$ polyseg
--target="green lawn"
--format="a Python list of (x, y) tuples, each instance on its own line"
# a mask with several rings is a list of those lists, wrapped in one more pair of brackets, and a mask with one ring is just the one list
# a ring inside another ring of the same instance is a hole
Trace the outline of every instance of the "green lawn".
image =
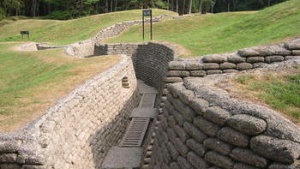
[(35, 118), (43, 113), (47, 108), (55, 103), (57, 99), (62, 97), (72, 90), (77, 85), (94, 76), (98, 73), (117, 63), (120, 57), (107, 56), (84, 59), (79, 59), (70, 57), (64, 55), (62, 49), (31, 52), (14, 51), (15, 46), (21, 44), (16, 44), (0, 44), (0, 116), (0, 131), (9, 131)]
[[(300, 36), (300, 5), (299, 0), (291, 0), (281, 4), (256, 12), (242, 12), (224, 13), (192, 16), (184, 19), (171, 20), (166, 22), (155, 24), (153, 28), (154, 32), (154, 40), (161, 41), (167, 41), (182, 45), (192, 51), (192, 55), (197, 56), (207, 54), (228, 52), (237, 50), (242, 48), (279, 42), (295, 36)], [(123, 34), (115, 38), (110, 39), (108, 42), (114, 43), (125, 42), (140, 42), (142, 30), (141, 26), (135, 26)], [(146, 30), (149, 31), (149, 25)]]
[[(65, 21), (47, 20), (30, 19), (18, 20), (5, 25), (0, 28), (0, 42), (17, 41), (21, 41), (20, 31), (25, 30), (30, 31), (30, 41), (41, 42), (50, 42), (56, 44), (68, 44), (83, 40), (88, 39), (96, 35), (97, 32), (102, 29), (123, 21), (141, 20), (141, 10), (133, 10), (129, 11), (124, 11), (86, 17), (84, 17), (77, 19)], [(174, 12), (156, 9), (154, 9), (154, 16), (165, 14), (176, 15)]]

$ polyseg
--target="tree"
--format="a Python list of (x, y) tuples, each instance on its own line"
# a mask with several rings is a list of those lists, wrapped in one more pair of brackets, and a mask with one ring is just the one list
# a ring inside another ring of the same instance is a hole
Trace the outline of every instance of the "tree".
[(190, 0), (189, 4), (189, 8), (188, 13), (191, 14), (192, 13), (193, 1), (194, 0)]
[(210, 0), (201, 0), (202, 5), (201, 6), (201, 12), (202, 14), (206, 14), (209, 10), (214, 4), (214, 1)]

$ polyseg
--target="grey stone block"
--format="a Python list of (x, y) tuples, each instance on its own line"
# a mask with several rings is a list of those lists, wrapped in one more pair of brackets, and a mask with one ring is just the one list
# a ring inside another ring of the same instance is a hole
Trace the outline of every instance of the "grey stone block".
[(252, 48), (244, 48), (246, 49), (242, 49), (238, 50), (238, 54), (243, 57), (258, 56), (259, 56), (259, 52)]
[(174, 115), (173, 117), (172, 115), (168, 117), (168, 123), (169, 127), (174, 128), (177, 123), (174, 117)]
[(252, 150), (256, 153), (262, 156), (267, 158), (281, 163), (290, 164), (294, 163), (299, 156), (300, 156), (300, 144), (287, 140), (281, 140), (276, 138), (260, 135), (262, 136), (257, 136), (251, 139), (251, 143), (250, 145)]
[(300, 56), (300, 50), (293, 50), (292, 53), (292, 55), (296, 56)]
[(234, 165), (233, 169), (259, 169), (256, 167), (252, 166), (241, 163), (238, 163)]
[(222, 140), (232, 145), (234, 145), (240, 147), (247, 147), (249, 142), (249, 137), (246, 135), (228, 127), (224, 127), (217, 133), (217, 137)]
[(199, 117), (194, 118), (193, 123), (194, 125), (198, 127), (201, 131), (210, 136), (214, 136), (213, 137), (217, 135), (217, 133), (220, 129), (221, 128), (217, 125), (211, 122), (210, 122), (203, 118), (198, 116)]
[(168, 128), (167, 131), (168, 136), (170, 141), (174, 144), (175, 144), (175, 142), (176, 134), (172, 128)]
[(185, 142), (189, 137), (185, 130), (181, 127), (177, 125), (174, 127), (174, 130), (177, 135), (181, 140), (183, 142)]
[(199, 169), (204, 169), (208, 168), (208, 164), (207, 163), (204, 159), (200, 157), (196, 154), (193, 152), (189, 152), (187, 155), (187, 160), (194, 168)]
[(186, 145), (197, 154), (202, 157), (203, 157), (206, 152), (206, 150), (203, 145), (198, 143), (198, 142), (193, 139), (189, 139), (188, 141), (187, 139)]
[(203, 68), (203, 64), (197, 61), (192, 61), (194, 62), (186, 62), (186, 70), (202, 70)]
[(191, 71), (190, 74), (191, 76), (196, 77), (202, 77), (206, 76), (206, 71), (202, 70), (197, 70), (199, 71)]
[(255, 154), (251, 151), (247, 149), (235, 148), (235, 150), (234, 148), (230, 154), (230, 158), (231, 157), (236, 160), (259, 168), (264, 168), (268, 165), (268, 161), (266, 159)]
[(267, 124), (264, 120), (248, 115), (242, 114), (238, 114), (233, 116), (232, 116), (227, 123), (229, 126), (239, 131), (248, 135), (257, 135), (264, 132), (266, 130)]
[(187, 121), (192, 122), (194, 117), (195, 117), (196, 114), (195, 113), (192, 109), (184, 104), (178, 99), (174, 99), (173, 103), (174, 107), (178, 110)]
[(222, 107), (215, 106), (217, 107), (212, 107), (208, 108), (203, 114), (203, 118), (204, 117), (210, 121), (219, 125), (222, 126), (230, 119), (231, 115), (231, 113), (226, 110), (221, 108)]
[(11, 153), (18, 152), (20, 145), (17, 141), (8, 141), (10, 142), (4, 141), (6, 142), (0, 142), (0, 152), (3, 153)]
[(170, 168), (173, 169), (181, 169), (178, 164), (179, 163), (173, 162), (170, 164)]
[(17, 154), (13, 153), (7, 153), (5, 154), (0, 154), (0, 163), (15, 163), (17, 160)]
[(189, 104), (195, 96), (193, 91), (189, 90), (181, 90), (179, 93), (179, 97), (181, 101), (185, 104)]
[(223, 62), (225, 63), (220, 64), (220, 67), (222, 70), (227, 69), (236, 69), (237, 65), (236, 67), (236, 64), (228, 62)]
[(269, 169), (299, 169), (300, 168), (300, 164), (295, 164), (289, 165), (277, 163), (275, 163), (271, 164), (268, 168)]
[(188, 77), (190, 75), (189, 71), (177, 71), (171, 70), (167, 72), (167, 76), (172, 77)]
[(175, 110), (173, 112), (173, 116), (174, 116), (176, 120), (179, 125), (183, 126), (184, 122), (185, 121), (183, 116), (182, 115), (182, 114)]
[(179, 61), (173, 61), (169, 62), (168, 66), (170, 70), (184, 70), (185, 68), (185, 62)]
[(164, 82), (169, 83), (183, 82), (182, 81), (184, 80), (180, 77), (166, 77), (165, 79), (164, 77)]
[(194, 138), (194, 139), (200, 143), (202, 143), (207, 137), (207, 135), (206, 135), (196, 127), (192, 124), (188, 122), (185, 122), (184, 124), (184, 128), (190, 136)]
[(233, 55), (228, 57), (228, 62), (237, 63), (241, 63), (246, 62), (246, 58), (242, 57), (238, 55)]
[(222, 71), (224, 72), (222, 73), (235, 73), (239, 71), (235, 69), (227, 69)]
[(209, 138), (205, 140), (203, 144), (205, 148), (213, 150), (223, 155), (228, 155), (232, 149), (234, 147), (218, 139), (214, 138)]
[(264, 62), (265, 60), (265, 58), (263, 57), (248, 57), (247, 60), (247, 62), (252, 63)]
[(300, 60), (300, 55), (298, 56), (285, 56), (285, 60)]
[(141, 165), (141, 159), (143, 152), (143, 148), (133, 147), (128, 148), (126, 147), (112, 147), (105, 158), (103, 162), (102, 167), (103, 169), (118, 168), (139, 168)]
[(203, 65), (203, 69), (206, 70), (215, 70), (220, 68), (220, 65), (217, 63), (204, 63)]
[(222, 74), (223, 73), (222, 70), (207, 70), (206, 73), (208, 75), (218, 74)]
[(173, 160), (176, 160), (178, 158), (179, 154), (179, 153), (172, 143), (170, 142), (168, 142), (167, 147), (167, 148), (170, 153)]
[(179, 156), (177, 160), (178, 163), (181, 169), (191, 169), (192, 167), (190, 163), (186, 160), (187, 159), (181, 156)]
[(179, 138), (175, 138), (174, 143), (174, 145), (175, 147), (182, 156), (186, 156), (187, 152), (188, 154), (189, 149), (186, 145), (186, 144), (182, 142)]
[(189, 106), (193, 109), (194, 109), (197, 114), (202, 115), (203, 115), (203, 111), (204, 113), (209, 106), (209, 104), (206, 100), (199, 98), (194, 97), (191, 101)]
[(266, 62), (269, 63), (276, 62), (280, 62), (284, 61), (284, 57), (282, 56), (267, 56), (265, 59)]
[(35, 165), (23, 165), (21, 169), (46, 169), (46, 167), (45, 166)]
[(228, 157), (220, 155), (217, 153), (213, 151), (209, 151), (211, 152), (206, 153), (205, 158), (206, 161), (214, 165), (218, 166), (222, 168), (228, 169), (232, 169), (234, 164), (234, 162)]
[(238, 64), (237, 65), (237, 69), (240, 70), (246, 70), (254, 68), (253, 67), (253, 65), (249, 63), (240, 63)]
[(17, 164), (0, 164), (0, 168), (3, 169), (21, 169), (21, 165)]
[(202, 61), (206, 63), (222, 63), (227, 61), (227, 57), (223, 55), (215, 54), (211, 54), (213, 55), (207, 55), (202, 57)]
[(284, 47), (285, 45), (285, 49), (286, 48), (290, 50), (300, 50), (300, 40), (298, 39), (296, 39), (285, 43)]

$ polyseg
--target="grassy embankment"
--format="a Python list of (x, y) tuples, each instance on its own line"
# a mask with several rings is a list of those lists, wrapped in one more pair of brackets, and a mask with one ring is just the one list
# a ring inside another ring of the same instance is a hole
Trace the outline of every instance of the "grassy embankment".
[[(183, 46), (191, 50), (193, 56), (197, 56), (207, 54), (228, 52), (237, 50), (242, 48), (279, 42), (292, 37), (300, 36), (300, 4), (298, 0), (291, 0), (257, 12), (241, 12), (225, 13), (201, 15), (191, 16), (183, 19), (171, 20), (166, 22), (155, 24), (153, 28), (154, 32), (154, 40), (172, 42)], [(139, 26), (135, 26), (120, 36), (111, 39), (107, 42), (137, 42), (141, 41), (142, 28)], [(149, 31), (149, 25), (146, 30)]]
[[(26, 19), (15, 21), (0, 27), (0, 42), (17, 41), (21, 41), (20, 31), (25, 30), (30, 32), (30, 41), (41, 42), (48, 42), (56, 44), (68, 44), (83, 40), (88, 39), (94, 36), (98, 31), (102, 29), (123, 21), (141, 20), (141, 10), (132, 10), (128, 11), (124, 11), (86, 17), (84, 17), (77, 19), (65, 21), (48, 20), (32, 19)], [(162, 10), (154, 9), (154, 16), (158, 16), (164, 14), (177, 15), (173, 12)]]
[[(119, 57), (108, 56), (96, 58), (80, 59), (72, 58), (64, 55), (62, 50), (53, 50), (30, 52), (15, 51), (14, 47), (22, 43), (14, 43), (22, 40), (19, 31), (24, 30), (30, 31), (30, 40), (38, 42), (50, 42), (56, 44), (66, 44), (90, 38), (96, 34), (101, 29), (122, 21), (135, 20), (140, 19), (141, 14), (141, 10), (131, 10), (133, 11), (119, 12), (102, 15), (98, 15), (67, 21), (42, 20), (34, 19), (15, 18), (8, 20), (2, 20), (0, 28), (0, 109), (0, 131), (9, 131), (17, 128), (37, 117), (46, 110), (46, 108), (54, 104), (57, 99), (65, 95), (77, 85), (82, 83), (87, 79), (115, 64), (119, 59)], [(167, 14), (175, 15), (175, 13), (159, 10), (155, 10), (156, 15)]]
[[(154, 25), (154, 40), (172, 42), (183, 46), (191, 51), (192, 55), (197, 56), (207, 54), (228, 52), (237, 50), (241, 48), (276, 43), (292, 38), (300, 36), (300, 4), (298, 0), (291, 0), (257, 12), (240, 12), (190, 16), (184, 19), (172, 20)], [(271, 105), (271, 107), (284, 113), (292, 119), (295, 123), (300, 123), (300, 71), (298, 70), (288, 75), (271, 73), (265, 76), (261, 77), (252, 74), (248, 80), (248, 75), (237, 78), (237, 82), (246, 77), (246, 79), (240, 89), (248, 92), (252, 97), (257, 98), (262, 102)], [(141, 27), (135, 26), (116, 38), (109, 39), (109, 42), (137, 42), (141, 41)]]

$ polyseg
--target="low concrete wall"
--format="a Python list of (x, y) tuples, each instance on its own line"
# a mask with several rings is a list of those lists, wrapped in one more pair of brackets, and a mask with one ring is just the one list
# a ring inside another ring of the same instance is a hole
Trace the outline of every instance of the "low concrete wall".
[[(139, 96), (137, 90), (137, 83), (131, 59), (123, 55), (121, 61), (111, 68), (88, 81), (61, 100), (44, 115), (23, 129), (14, 133), (0, 133), (0, 169), (67, 169), (100, 168), (103, 159), (110, 147), (116, 144), (123, 135), (129, 120), (129, 114), (138, 104)], [(129, 88), (122, 87), (122, 78), (126, 76), (129, 80)]]
[(169, 85), (167, 96), (163, 101), (164, 106), (162, 113), (158, 118), (160, 121), (156, 134), (154, 146), (154, 151), (152, 155), (152, 168), (177, 169), (184, 168), (189, 169), (193, 168), (202, 169), (215, 169), (219, 168), (228, 169), (254, 169), (258, 168), (267, 169), (293, 169), (299, 167), (300, 147), (300, 128), (274, 111), (270, 109), (237, 99), (231, 98), (229, 94), (225, 91), (207, 84), (207, 80), (200, 78), (186, 78), (183, 83), (177, 83)]

